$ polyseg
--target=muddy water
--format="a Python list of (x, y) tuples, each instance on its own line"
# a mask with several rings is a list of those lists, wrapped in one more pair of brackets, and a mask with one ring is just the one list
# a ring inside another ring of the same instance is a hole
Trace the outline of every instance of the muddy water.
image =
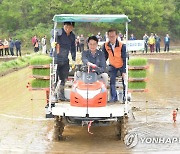
[[(123, 142), (124, 141), (117, 141), (114, 132), (115, 132), (114, 127), (91, 127), (91, 131), (93, 135), (87, 134), (87, 127), (78, 127), (66, 126), (64, 134), (66, 138), (66, 141), (57, 142), (53, 140), (53, 120), (45, 119), (44, 117), (45, 95), (45, 91), (29, 91), (26, 87), (29, 80), (30, 70), (31, 69), (27, 68), (0, 78), (0, 125), (1, 123), (0, 132), (0, 153), (29, 153), (33, 152), (42, 153), (129, 153), (150, 152), (180, 151), (180, 143), (169, 143), (165, 144), (159, 143), (150, 143), (150, 139), (154, 137), (164, 137), (168, 138), (176, 137), (180, 137), (179, 129), (180, 125), (180, 117), (177, 117), (177, 122), (173, 125), (172, 118), (172, 110), (176, 108), (180, 108), (180, 96), (179, 89), (180, 82), (179, 78), (180, 74), (179, 68), (180, 64), (180, 59), (176, 58), (165, 58), (161, 59), (150, 59), (149, 62), (150, 65), (148, 77), (149, 78), (148, 85), (149, 93), (134, 93), (132, 96), (132, 106), (136, 107), (138, 111), (134, 111), (128, 123), (129, 133), (137, 133), (139, 141), (137, 145), (129, 150)], [(143, 138), (144, 142), (142, 143)]]
[[(138, 134), (139, 141), (137, 145), (131, 150), (134, 152), (144, 151), (151, 152), (156, 152), (154, 151), (172, 153), (180, 151), (180, 141), (179, 143), (180, 135), (180, 115), (177, 116), (177, 122), (173, 124), (173, 119), (172, 114), (174, 109), (179, 108), (180, 110), (180, 58), (176, 57), (164, 57), (162, 58), (152, 57), (148, 60), (150, 67), (148, 71), (148, 76), (149, 80), (146, 87), (150, 90), (146, 93), (133, 93), (133, 99), (132, 106), (135, 106), (137, 110), (133, 112), (135, 118), (129, 124), (129, 131)], [(172, 141), (173, 137), (178, 139), (178, 143)], [(156, 138), (156, 142), (152, 142), (153, 138)], [(143, 143), (141, 139), (147, 139)], [(157, 141), (159, 139), (162, 139), (163, 141)], [(170, 141), (165, 140), (170, 138)]]

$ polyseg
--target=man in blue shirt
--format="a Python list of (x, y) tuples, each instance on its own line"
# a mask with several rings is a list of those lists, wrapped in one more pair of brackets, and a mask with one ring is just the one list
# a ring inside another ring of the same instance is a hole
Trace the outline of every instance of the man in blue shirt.
[(61, 34), (59, 35), (57, 35), (56, 42), (57, 42), (56, 47), (56, 51), (54, 54), (55, 65), (56, 63), (57, 65), (57, 74), (59, 79), (61, 80), (60, 87), (59, 99), (62, 101), (66, 101), (67, 100), (64, 95), (64, 90), (65, 82), (68, 77), (69, 73), (69, 61), (68, 56), (70, 51), (71, 53), (73, 62), (74, 61), (76, 60), (76, 55), (75, 40), (75, 36), (73, 32), (72, 31), (74, 27), (75, 23), (73, 22), (64, 22), (64, 26), (61, 30)]
[(170, 38), (168, 32), (164, 38), (164, 46), (165, 44), (164, 53), (165, 51), (169, 52)]
[(160, 52), (160, 44), (161, 40), (159, 36), (156, 34), (155, 35), (155, 42), (156, 48), (156, 52)]
[(14, 44), (15, 46), (13, 39), (11, 37), (9, 40), (9, 47), (11, 55), (14, 56)]
[[(130, 38), (128, 39), (131, 40), (136, 40), (135, 36), (133, 35), (135, 34), (131, 34)], [(136, 53), (136, 51), (131, 51), (132, 53)]]
[(15, 42), (16, 52), (17, 57), (19, 52), (19, 56), (21, 56), (21, 40), (20, 42), (17, 38)]
[(98, 66), (98, 75), (99, 73), (100, 77), (102, 77), (105, 84), (106, 85), (107, 85), (108, 79), (108, 75), (109, 74), (105, 73), (106, 67), (106, 62), (104, 52), (100, 51), (102, 50), (97, 50), (98, 44), (98, 38), (96, 36), (92, 36), (90, 37), (89, 37), (87, 42), (88, 42), (89, 49), (85, 51), (82, 52), (82, 61), (84, 65), (87, 65), (92, 67), (96, 69)]

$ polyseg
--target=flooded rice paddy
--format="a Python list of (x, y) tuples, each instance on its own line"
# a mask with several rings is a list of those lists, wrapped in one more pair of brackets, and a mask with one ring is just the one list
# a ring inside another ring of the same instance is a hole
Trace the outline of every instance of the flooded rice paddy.
[(146, 93), (132, 93), (132, 105), (134, 108), (133, 115), (129, 118), (128, 127), (128, 134), (135, 134), (137, 139), (132, 148), (125, 145), (123, 141), (118, 141), (115, 135), (114, 127), (110, 126), (102, 127), (91, 127), (91, 132), (95, 133), (92, 135), (87, 132), (87, 127), (66, 126), (64, 133), (64, 137), (65, 135), (67, 140), (58, 142), (53, 140), (53, 126), (54, 122), (53, 119), (45, 119), (45, 108), (46, 103), (45, 96), (45, 91), (29, 91), (26, 86), (30, 79), (31, 71), (28, 67), (0, 78), (0, 128), (0, 153), (34, 153), (32, 152), (41, 153), (141, 153), (153, 153), (157, 152), (162, 153), (180, 153), (180, 115), (177, 116), (177, 122), (173, 124), (172, 115), (172, 111), (177, 108), (180, 108), (180, 58), (176, 57), (152, 57), (149, 59), (148, 82), (147, 87), (150, 91)]

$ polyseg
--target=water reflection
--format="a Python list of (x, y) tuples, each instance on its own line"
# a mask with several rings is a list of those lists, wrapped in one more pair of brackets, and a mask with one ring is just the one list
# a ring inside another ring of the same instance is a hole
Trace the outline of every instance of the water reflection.
[[(150, 101), (151, 100), (168, 101), (172, 101), (175, 97), (176, 101), (179, 101), (180, 99), (179, 90), (180, 92), (180, 59), (173, 59), (169, 60), (163, 59), (151, 59), (147, 61), (149, 62), (150, 67), (148, 71), (148, 75), (149, 81), (148, 79), (147, 87), (149, 90), (149, 92), (144, 94), (142, 94), (146, 99)], [(138, 94), (133, 94), (139, 98), (137, 99), (143, 99), (143, 97), (142, 96)], [(139, 95), (140, 97), (140, 98), (138, 97)]]

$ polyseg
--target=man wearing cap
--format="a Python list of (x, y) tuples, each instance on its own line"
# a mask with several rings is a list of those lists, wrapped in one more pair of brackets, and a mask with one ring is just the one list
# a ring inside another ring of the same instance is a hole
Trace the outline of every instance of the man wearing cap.
[(65, 82), (68, 77), (69, 73), (69, 61), (68, 56), (70, 51), (72, 57), (73, 63), (75, 63), (76, 57), (75, 39), (75, 36), (73, 32), (72, 31), (74, 27), (75, 23), (73, 22), (64, 22), (64, 27), (60, 30), (62, 30), (61, 34), (56, 36), (56, 40), (57, 44), (56, 45), (56, 51), (54, 54), (54, 56), (55, 64), (59, 64), (57, 66), (57, 73), (58, 77), (61, 81), (60, 86), (60, 90), (59, 97), (58, 99), (62, 101), (66, 101), (67, 99), (65, 98), (64, 91)]

